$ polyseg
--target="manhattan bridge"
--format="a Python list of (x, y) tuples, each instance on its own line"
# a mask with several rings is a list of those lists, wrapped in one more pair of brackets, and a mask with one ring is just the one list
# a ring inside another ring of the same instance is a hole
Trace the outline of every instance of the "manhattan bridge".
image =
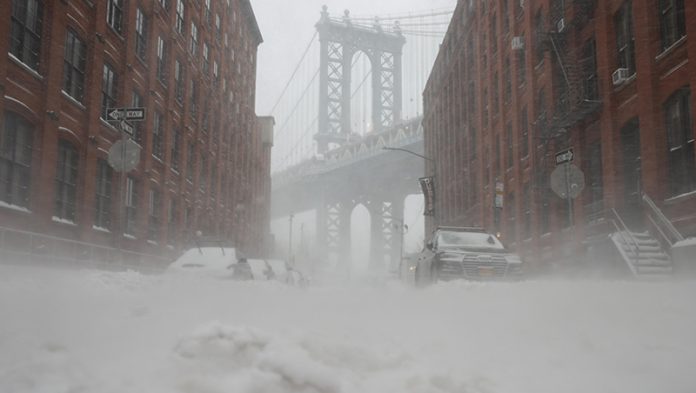
[[(338, 270), (347, 269), (350, 252), (351, 214), (358, 205), (365, 206), (370, 216), (370, 243), (369, 256), (371, 268), (378, 270), (397, 262), (403, 245), (404, 203), (407, 196), (420, 193), (418, 179), (424, 175), (423, 140), (421, 117), (423, 105), (422, 92), (451, 18), (452, 10), (432, 10), (408, 14), (377, 16), (353, 16), (347, 11), (334, 17), (324, 5), (316, 30), (271, 112), (276, 120), (272, 166), (272, 216), (274, 220), (289, 219), (291, 227), (293, 215), (311, 210), (315, 213), (314, 239), (309, 240), (311, 250), (301, 258), (309, 258), (314, 266), (322, 264)], [(288, 244), (295, 244), (290, 228)], [(275, 236), (288, 236), (286, 231)]]

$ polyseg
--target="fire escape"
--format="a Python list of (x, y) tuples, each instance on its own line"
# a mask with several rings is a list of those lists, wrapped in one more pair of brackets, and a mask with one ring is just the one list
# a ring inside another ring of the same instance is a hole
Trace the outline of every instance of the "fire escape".
[(594, 39), (583, 42), (578, 42), (582, 31), (594, 17), (594, 11), (596, 0), (554, 0), (551, 9), (551, 15), (552, 29), (541, 37), (552, 56), (552, 67), (555, 103), (552, 113), (547, 118), (539, 131), (543, 137), (552, 138), (566, 136), (568, 131), (597, 112), (601, 110), (602, 104), (599, 98), (599, 92)]

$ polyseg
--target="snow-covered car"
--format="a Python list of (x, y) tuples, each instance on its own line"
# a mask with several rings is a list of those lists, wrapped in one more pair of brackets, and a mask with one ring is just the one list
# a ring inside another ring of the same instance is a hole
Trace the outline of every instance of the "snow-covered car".
[(521, 278), (523, 263), (519, 256), (507, 250), (495, 235), (490, 234), (481, 228), (439, 227), (433, 233), (432, 240), (427, 243), (423, 251), (416, 256), (415, 267), (415, 284), (420, 285), (436, 282), (440, 280), (467, 279), (475, 280), (508, 279)]
[(233, 271), (229, 267), (238, 263), (236, 248), (218, 247), (196, 247), (188, 250), (175, 261), (167, 267), (166, 273), (173, 273), (193, 274), (221, 278), (232, 278)]

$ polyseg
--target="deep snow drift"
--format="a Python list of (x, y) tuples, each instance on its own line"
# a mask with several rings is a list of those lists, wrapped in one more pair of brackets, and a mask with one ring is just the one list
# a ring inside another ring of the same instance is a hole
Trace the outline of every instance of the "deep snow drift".
[(463, 393), (656, 393), (693, 393), (696, 388), (696, 282), (604, 282), (534, 281), (514, 283), (449, 283), (418, 290), (391, 283), (384, 285), (352, 285), (298, 289), (271, 283), (244, 283), (122, 273), (36, 269), (0, 266), (0, 392), (84, 393), (274, 393), (279, 392), (326, 393), (450, 392)]

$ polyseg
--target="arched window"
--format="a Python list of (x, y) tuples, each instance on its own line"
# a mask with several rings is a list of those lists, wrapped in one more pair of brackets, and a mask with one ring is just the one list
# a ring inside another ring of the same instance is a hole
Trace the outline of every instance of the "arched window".
[(76, 214), (77, 181), (79, 157), (76, 148), (69, 142), (65, 140), (60, 140), (58, 144), (58, 155), (55, 180), (55, 192), (54, 217), (65, 221), (75, 222)]
[(0, 201), (12, 205), (27, 208), (29, 203), (31, 176), (31, 169), (33, 138), (34, 129), (32, 125), (18, 115), (12, 112), (5, 112), (4, 128), (0, 134)]
[(695, 138), (693, 128), (693, 117), (691, 111), (691, 105), (690, 89), (688, 85), (680, 89), (664, 103), (665, 125), (667, 136), (669, 171), (669, 193), (674, 196), (696, 190), (696, 159), (694, 153)]

